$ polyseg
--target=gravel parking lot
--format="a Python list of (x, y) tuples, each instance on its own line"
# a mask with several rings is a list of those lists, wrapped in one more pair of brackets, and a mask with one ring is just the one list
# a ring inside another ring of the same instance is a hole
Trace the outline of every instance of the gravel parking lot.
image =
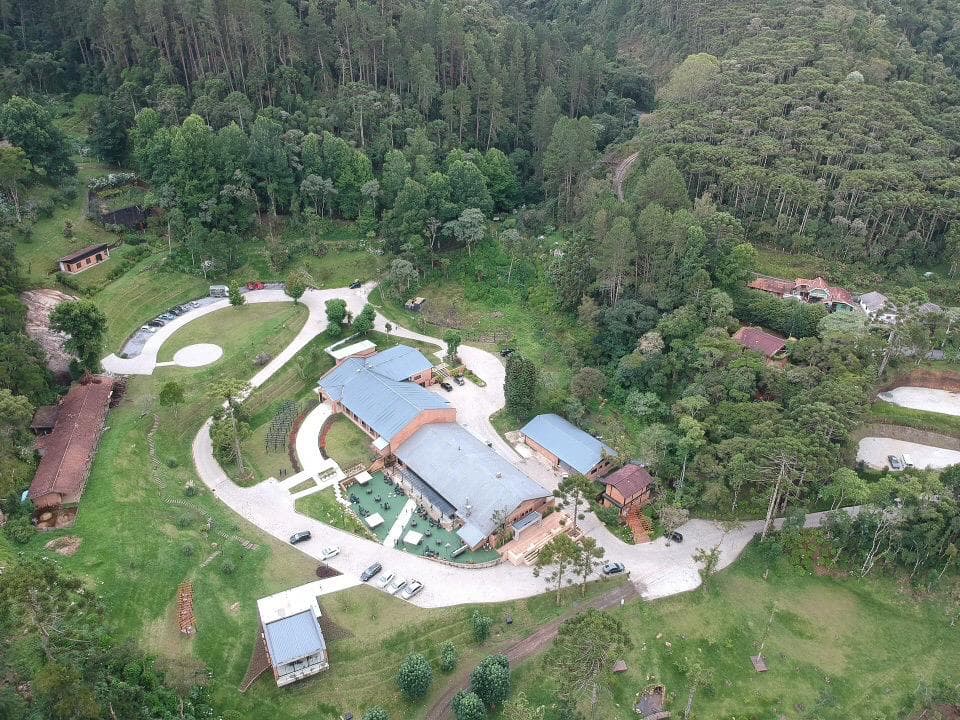
[(937, 447), (888, 438), (868, 437), (860, 441), (858, 448), (857, 461), (861, 460), (871, 467), (879, 469), (888, 468), (888, 455), (902, 456), (905, 452), (910, 455), (916, 468), (940, 469), (950, 465), (960, 463), (960, 452)]
[(878, 395), (879, 399), (904, 407), (932, 412), (960, 416), (960, 393), (955, 393), (944, 390), (920, 387), (903, 386)]

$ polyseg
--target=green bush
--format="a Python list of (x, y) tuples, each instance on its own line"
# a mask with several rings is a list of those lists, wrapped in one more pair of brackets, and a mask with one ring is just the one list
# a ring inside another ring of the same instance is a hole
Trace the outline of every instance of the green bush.
[(179, 466), (179, 462), (176, 458), (172, 457), (168, 457), (165, 461), (166, 466), (171, 469), (175, 469)]
[(365, 711), (362, 716), (362, 720), (390, 720), (389, 716), (385, 709), (381, 706), (375, 706)]
[(34, 528), (28, 516), (20, 516), (8, 520), (4, 528), (4, 533), (12, 542), (23, 545), (29, 542), (35, 532)]
[(460, 690), (455, 696), (451, 704), (456, 720), (485, 720), (487, 713), (483, 702), (477, 694), (468, 691)]
[(471, 621), (474, 641), (478, 644), (481, 644), (489, 638), (491, 631), (493, 620), (488, 616), (483, 615), (479, 609), (475, 609), (472, 614)]
[(182, 554), (186, 557), (192, 557), (196, 552), (196, 548), (191, 544), (184, 544), (181, 549)]
[(410, 653), (403, 661), (399, 669), (397, 680), (397, 684), (402, 693), (410, 700), (415, 701), (425, 697), (432, 683), (432, 668), (424, 655), (417, 653)]
[(511, 691), (511, 674), (508, 658), (504, 655), (493, 655), (484, 658), (471, 674), (471, 687), (473, 691), (483, 702), (486, 707), (492, 708), (502, 703), (509, 695)]
[(458, 653), (455, 646), (450, 640), (441, 644), (439, 655), (439, 667), (442, 672), (449, 673), (454, 670), (458, 662)]

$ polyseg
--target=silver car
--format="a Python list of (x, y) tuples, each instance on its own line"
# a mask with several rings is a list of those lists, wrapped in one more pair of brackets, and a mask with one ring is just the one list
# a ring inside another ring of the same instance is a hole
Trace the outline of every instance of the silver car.
[(386, 589), (391, 583), (395, 577), (395, 573), (391, 572), (381, 576), (376, 582), (377, 587), (382, 589)]
[(397, 594), (400, 590), (404, 588), (406, 584), (405, 580), (397, 576), (390, 584), (386, 586), (385, 591), (390, 594), (393, 595)]
[(405, 585), (399, 596), (405, 600), (410, 600), (419, 592), (423, 589), (424, 584), (417, 580), (412, 580)]

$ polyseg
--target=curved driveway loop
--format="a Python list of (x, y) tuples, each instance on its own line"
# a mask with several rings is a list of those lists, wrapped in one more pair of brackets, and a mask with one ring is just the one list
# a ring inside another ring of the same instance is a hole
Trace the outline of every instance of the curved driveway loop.
[[(412, 602), (425, 608), (471, 603), (495, 602), (532, 596), (546, 591), (544, 580), (533, 577), (531, 569), (504, 564), (483, 569), (449, 566), (375, 543), (300, 515), (294, 509), (294, 498), (275, 481), (267, 481), (250, 488), (240, 488), (226, 476), (212, 454), (208, 419), (193, 441), (193, 458), (199, 477), (227, 506), (269, 534), (286, 541), (293, 532), (309, 528), (314, 538), (295, 547), (319, 560), (322, 546), (341, 545), (341, 553), (328, 563), (348, 577), (356, 578), (372, 562), (382, 562), (386, 571), (425, 582), (425, 588)], [(684, 543), (668, 545), (663, 538), (644, 545), (628, 545), (611, 534), (591, 513), (579, 524), (606, 549), (606, 557), (623, 563), (645, 598), (657, 598), (692, 590), (701, 583), (693, 556), (698, 548), (720, 547), (719, 569), (730, 565), (762, 526), (762, 521), (751, 521), (727, 532), (714, 522), (693, 519), (683, 526)], [(523, 459), (494, 431), (488, 416), (503, 406), (504, 365), (498, 357), (477, 347), (461, 346), (459, 353), (465, 364), (488, 384), (482, 389), (471, 383), (456, 387), (449, 399), (457, 406), (460, 423), (548, 489), (557, 481), (551, 471), (534, 459)], [(288, 346), (250, 380), (251, 387), (259, 387), (326, 327), (325, 301), (332, 298), (346, 299), (350, 312), (359, 313), (374, 285), (369, 283), (359, 289), (308, 290), (301, 300), (310, 311), (305, 325)], [(191, 319), (230, 306), (225, 299), (183, 315), (151, 336), (139, 357), (124, 360), (112, 355), (102, 361), (107, 371), (119, 374), (151, 374), (156, 364), (157, 352), (164, 341)], [(292, 300), (281, 290), (272, 288), (246, 293), (247, 302), (280, 302)], [(443, 348), (445, 344), (440, 340), (394, 326), (391, 335), (421, 340)], [(808, 515), (807, 527), (818, 526), (826, 513)], [(386, 318), (377, 315), (376, 328), (385, 332)]]

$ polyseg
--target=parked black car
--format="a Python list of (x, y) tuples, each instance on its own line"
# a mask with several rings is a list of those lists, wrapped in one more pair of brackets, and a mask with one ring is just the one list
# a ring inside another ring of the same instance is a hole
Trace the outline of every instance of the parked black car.
[(297, 544), (311, 539), (312, 535), (310, 531), (301, 531), (293, 534), (290, 538), (290, 544)]
[(512, 348), (505, 348), (500, 351), (501, 356), (503, 357), (507, 357), (516, 351)]
[(363, 572), (360, 577), (363, 582), (367, 582), (379, 573), (382, 569), (382, 565), (378, 562), (366, 568)]
[(603, 574), (608, 575), (613, 575), (621, 573), (625, 571), (625, 567), (622, 563), (616, 562), (609, 562), (603, 565), (602, 570)]
[(362, 282), (358, 279), (354, 281), (349, 285), (350, 289), (360, 289)]
[(666, 534), (667, 539), (673, 542), (678, 544), (683, 542), (683, 535), (677, 531), (673, 531)]
[(440, 385), (445, 391), (450, 392), (453, 390), (453, 385), (449, 382), (444, 380), (439, 383)]
[(157, 328), (165, 326), (165, 321), (158, 318), (152, 320), (147, 323), (149, 327), (157, 327)]

